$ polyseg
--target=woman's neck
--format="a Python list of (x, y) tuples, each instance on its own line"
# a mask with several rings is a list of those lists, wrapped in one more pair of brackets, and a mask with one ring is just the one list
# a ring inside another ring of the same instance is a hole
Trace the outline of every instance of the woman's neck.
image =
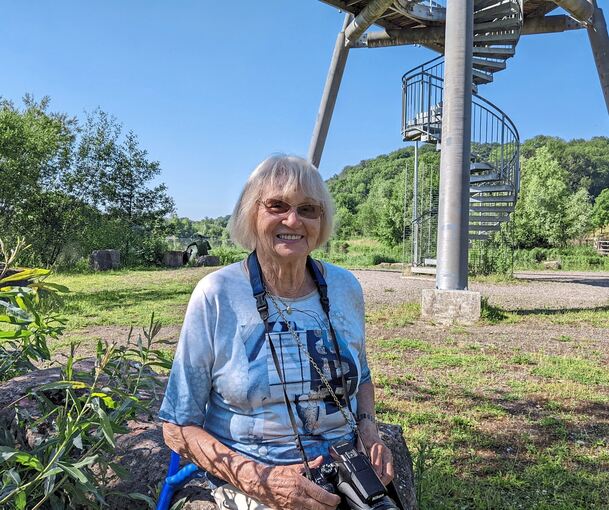
[(306, 267), (306, 259), (292, 261), (278, 260), (271, 257), (266, 257), (262, 254), (257, 254), (262, 272), (265, 285), (268, 292), (282, 297), (293, 298), (301, 297), (307, 295), (315, 289), (315, 285), (313, 280), (309, 274)]

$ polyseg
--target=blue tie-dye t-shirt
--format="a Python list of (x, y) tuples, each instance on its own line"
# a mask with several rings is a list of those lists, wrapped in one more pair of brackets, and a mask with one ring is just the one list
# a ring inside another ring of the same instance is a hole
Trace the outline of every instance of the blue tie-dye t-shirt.
[[(225, 445), (256, 460), (270, 464), (288, 464), (302, 461), (295, 444), (279, 378), (270, 351), (263, 324), (257, 310), (244, 264), (236, 263), (208, 275), (196, 287), (189, 302), (165, 396), (160, 412), (161, 419), (180, 425), (196, 424), (203, 427)], [(341, 369), (345, 375), (352, 408), (355, 413), (357, 387), (371, 379), (366, 359), (364, 337), (364, 307), (361, 287), (353, 275), (341, 268), (324, 262), (323, 266), (331, 307), (331, 318), (341, 352), (342, 368), (328, 333), (327, 318), (321, 307), (318, 292), (293, 300), (281, 298), (292, 309), (283, 313), (309, 354), (329, 381), (337, 397), (342, 398)], [(351, 430), (307, 356), (298, 345), (269, 298), (271, 339), (278, 354), (304, 446), (309, 460), (323, 454), (327, 458), (329, 445), (341, 439), (352, 438)]]

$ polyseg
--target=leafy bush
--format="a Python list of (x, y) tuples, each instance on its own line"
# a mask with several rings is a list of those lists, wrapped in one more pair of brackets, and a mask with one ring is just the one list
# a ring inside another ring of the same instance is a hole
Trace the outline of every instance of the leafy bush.
[(232, 246), (219, 246), (217, 247), (213, 247), (210, 253), (211, 255), (219, 257), (221, 265), (225, 265), (233, 263), (242, 260), (247, 256), (247, 252), (240, 248)]
[[(151, 368), (158, 367), (168, 370), (171, 366), (171, 358), (165, 351), (153, 348), (154, 339), (161, 326), (152, 319), (149, 327), (144, 333), (145, 341), (140, 336), (134, 342), (130, 335), (126, 346), (110, 345), (98, 342), (94, 368), (85, 366), (78, 371), (75, 354), (76, 348), (73, 344), (66, 363), (62, 366), (60, 380), (31, 389), (29, 395), (36, 403), (35, 411), (14, 406), (18, 429), (5, 435), (0, 444), (0, 462), (5, 473), (0, 488), (0, 507), (10, 509), (39, 508), (47, 500), (52, 508), (95, 508), (105, 505), (105, 491), (102, 479), (111, 471), (120, 476), (126, 475), (121, 468), (112, 462), (115, 452), (115, 434), (126, 432), (126, 422), (141, 414), (149, 414), (149, 404), (155, 393), (155, 387), (158, 383)], [(24, 442), (26, 430), (35, 438)]]
[(164, 237), (153, 236), (142, 239), (137, 251), (137, 256), (139, 259), (138, 263), (146, 265), (162, 265), (164, 254), (169, 249), (169, 245), (167, 241)]
[[(153, 369), (169, 370), (173, 360), (166, 350), (156, 348), (155, 337), (161, 328), (153, 315), (146, 330), (134, 340), (130, 331), (126, 344), (121, 346), (98, 342), (94, 361), (79, 363), (76, 357), (76, 346), (72, 343), (67, 360), (60, 365), (60, 380), (30, 389), (27, 398), (19, 398), (2, 410), (5, 418), (13, 417), (11, 426), (0, 433), (0, 508), (10, 510), (49, 508), (83, 509), (107, 506), (105, 477), (113, 474), (123, 478), (127, 473), (111, 461), (115, 455), (115, 434), (126, 432), (127, 421), (143, 414), (150, 415), (150, 401), (156, 397), (158, 382)], [(35, 363), (50, 359), (47, 337), (56, 337), (63, 333), (63, 320), (53, 314), (49, 299), (55, 292), (68, 292), (66, 288), (43, 281), (50, 271), (39, 269), (9, 269), (23, 243), (7, 254), (0, 240), (6, 263), (0, 265), (0, 322), (4, 325), (0, 330), (0, 339), (6, 340), (0, 346), (0, 382), (36, 369)], [(135, 499), (146, 499), (144, 495), (130, 494)]]
[(16, 248), (8, 252), (0, 239), (0, 251), (6, 260), (0, 266), (0, 337), (0, 382), (28, 372), (35, 368), (34, 363), (50, 359), (50, 355), (47, 344), (47, 337), (57, 338), (63, 331), (65, 321), (51, 312), (46, 311), (41, 300), (45, 296), (48, 301), (54, 292), (67, 292), (66, 287), (45, 282), (44, 279), (50, 272), (44, 269), (31, 269), (15, 270), (10, 267), (24, 246), (22, 241), (18, 242)]

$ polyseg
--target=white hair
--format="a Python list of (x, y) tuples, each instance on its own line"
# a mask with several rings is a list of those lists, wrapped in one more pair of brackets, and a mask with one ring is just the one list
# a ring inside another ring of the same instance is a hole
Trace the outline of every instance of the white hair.
[(249, 177), (234, 208), (229, 224), (230, 233), (234, 242), (249, 250), (255, 250), (258, 240), (256, 228), (257, 211), (259, 206), (258, 201), (262, 199), (263, 189), (283, 189), (286, 193), (297, 191), (301, 192), (320, 203), (322, 210), (320, 232), (315, 249), (327, 241), (332, 234), (334, 217), (334, 203), (326, 185), (316, 167), (311, 164), (304, 159), (296, 156), (276, 155), (264, 160), (256, 167)]

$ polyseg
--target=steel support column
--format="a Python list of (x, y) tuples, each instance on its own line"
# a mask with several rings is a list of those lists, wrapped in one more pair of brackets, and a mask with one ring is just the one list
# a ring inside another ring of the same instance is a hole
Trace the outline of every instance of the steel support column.
[(414, 165), (413, 188), (413, 212), (412, 216), (413, 232), (413, 241), (412, 248), (413, 252), (412, 265), (416, 266), (420, 265), (420, 257), (419, 240), (420, 232), (418, 204), (419, 198), (419, 192), (418, 188), (419, 178), (419, 159), (418, 154), (419, 142), (415, 140)]
[(436, 288), (440, 290), (463, 290), (467, 288), (468, 280), (468, 246), (469, 180), (471, 128), (472, 81), (473, 22), (474, 0), (447, 0), (446, 20), (444, 89), (439, 199)]
[(588, 34), (594, 57), (605, 101), (608, 112), (609, 114), (609, 37), (606, 22), (602, 10), (596, 7), (592, 19), (592, 24), (588, 26)]
[(346, 44), (345, 31), (354, 17), (349, 13), (345, 15), (342, 29), (337, 36), (336, 42), (319, 109), (309, 148), (308, 159), (315, 167), (319, 166), (329, 127), (345, 67), (348, 55), (349, 48)]

